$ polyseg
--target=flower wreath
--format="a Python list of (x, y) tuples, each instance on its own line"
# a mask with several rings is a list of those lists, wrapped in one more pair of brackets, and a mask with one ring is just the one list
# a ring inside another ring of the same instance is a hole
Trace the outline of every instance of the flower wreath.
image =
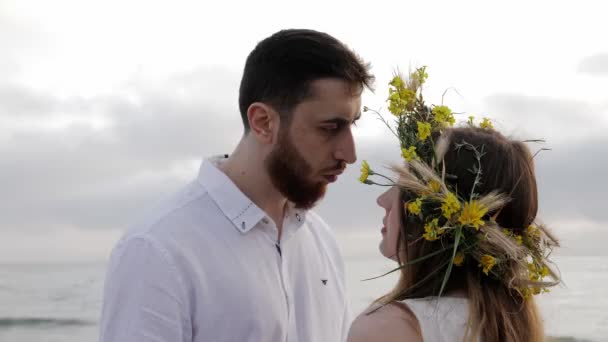
[[(535, 222), (521, 230), (521, 235), (510, 229), (502, 228), (495, 220), (502, 207), (509, 202), (509, 196), (495, 191), (482, 195), (475, 192), (482, 180), (481, 159), (484, 155), (484, 146), (474, 146), (465, 142), (455, 144), (455, 149), (466, 149), (474, 153), (476, 165), (471, 165), (470, 172), (474, 173), (475, 178), (471, 193), (464, 198), (447, 182), (443, 158), (448, 148), (448, 139), (441, 139), (441, 134), (455, 123), (454, 113), (445, 105), (426, 106), (422, 94), (422, 87), (428, 77), (425, 66), (410, 73), (408, 79), (396, 74), (389, 84), (388, 110), (396, 117), (396, 132), (378, 111), (364, 107), (364, 111), (374, 111), (399, 140), (408, 171), (399, 173), (400, 179), (396, 182), (372, 169), (367, 162), (363, 160), (359, 182), (370, 185), (396, 185), (413, 195), (412, 199), (404, 204), (407, 217), (419, 220), (424, 226), (424, 232), (420, 238), (438, 244), (438, 250), (452, 252), (438, 296), (441, 296), (453, 268), (461, 266), (466, 262), (475, 262), (485, 275), (503, 281), (508, 287), (516, 290), (525, 298), (548, 291), (548, 287), (559, 284), (559, 276), (549, 267), (551, 250), (559, 244), (545, 226)], [(483, 129), (494, 129), (492, 122), (486, 117), (476, 127), (474, 116), (469, 116), (466, 125)], [(417, 263), (436, 254), (432, 254), (413, 260), (409, 260), (387, 274), (398, 270), (409, 264)], [(506, 271), (505, 263), (510, 260), (516, 261), (515, 273)], [(390, 181), (390, 184), (383, 184), (370, 180), (371, 176), (378, 176)], [(491, 218), (488, 213), (495, 213)]]

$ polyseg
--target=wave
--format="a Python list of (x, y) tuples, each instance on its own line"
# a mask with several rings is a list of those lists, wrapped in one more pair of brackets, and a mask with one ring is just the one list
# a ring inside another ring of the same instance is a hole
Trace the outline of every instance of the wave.
[(559, 337), (548, 337), (546, 340), (546, 342), (593, 342), (592, 340), (584, 339), (577, 338), (568, 336), (561, 336)]
[[(43, 328), (54, 327), (85, 326), (97, 325), (97, 322), (90, 320), (63, 318), (37, 317), (6, 317), (4, 318), (0, 318), (0, 329), (8, 327), (39, 327)], [(546, 338), (546, 342), (595, 342), (591, 340), (578, 338), (567, 336), (551, 336)]]
[(0, 328), (5, 327), (25, 326), (32, 327), (38, 326), (42, 327), (65, 326), (85, 326), (98, 324), (96, 322), (87, 320), (77, 319), (61, 318), (39, 317), (41, 318), (33, 317), (12, 317), (8, 318), (0, 318)]

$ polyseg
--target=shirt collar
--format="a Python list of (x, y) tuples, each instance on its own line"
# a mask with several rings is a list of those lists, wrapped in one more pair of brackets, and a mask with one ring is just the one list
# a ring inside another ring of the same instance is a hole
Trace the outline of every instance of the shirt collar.
[(306, 221), (306, 217), (307, 211), (302, 209), (295, 208), (294, 203), (288, 202), (286, 210), (283, 224), (282, 241), (287, 241)]
[(244, 194), (238, 188), (226, 174), (225, 174), (217, 167), (222, 160), (228, 158), (227, 154), (210, 158), (204, 161), (199, 171), (198, 182), (203, 185), (224, 214), (233, 224), (237, 230), (244, 234), (248, 232), (266, 216), (264, 212)]
[[(261, 221), (265, 225), (269, 225), (269, 220), (265, 212), (261, 209), (242, 192), (227, 175), (218, 168), (219, 164), (229, 156), (227, 155), (220, 155), (208, 159), (203, 162), (200, 168), (197, 180), (208, 192), (223, 213), (233, 224), (236, 229), (243, 234), (247, 233)], [(283, 225), (283, 239), (287, 239), (300, 227), (305, 223), (307, 211), (295, 208), (293, 203), (289, 202)]]

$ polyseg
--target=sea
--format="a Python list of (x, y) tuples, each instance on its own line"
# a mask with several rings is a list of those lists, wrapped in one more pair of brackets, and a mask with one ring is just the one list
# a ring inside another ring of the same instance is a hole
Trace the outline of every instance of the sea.
[[(24, 263), (0, 264), (0, 342), (77, 342), (98, 340), (98, 322), (101, 308), (103, 283), (106, 269), (106, 262), (75, 262), (71, 263)], [(555, 258), (565, 284), (554, 289), (549, 293), (537, 296), (545, 321), (546, 331), (553, 341), (573, 342), (590, 341), (597, 342), (608, 341), (608, 257), (564, 256)], [(389, 290), (396, 280), (396, 276), (388, 276), (374, 280), (363, 280), (382, 274), (393, 266), (391, 262), (378, 256), (360, 255), (350, 252), (345, 257), (349, 295), (354, 312), (360, 312), (373, 300)]]

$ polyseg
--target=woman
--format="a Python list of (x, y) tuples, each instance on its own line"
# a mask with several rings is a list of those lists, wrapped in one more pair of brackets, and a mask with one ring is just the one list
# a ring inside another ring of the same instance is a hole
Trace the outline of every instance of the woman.
[[(486, 118), (479, 128), (469, 118), (468, 127), (452, 128), (454, 121), (451, 112), (446, 106), (426, 107), (419, 92), (427, 76), (423, 69), (419, 69), (404, 82), (398, 76), (391, 83), (391, 94), (398, 93), (401, 98), (394, 96), (388, 101), (401, 100), (401, 109), (391, 110), (398, 118), (398, 136), (407, 162), (405, 167), (394, 168), (400, 179), (376, 201), (386, 210), (380, 250), (383, 255), (399, 263), (400, 278), (393, 290), (380, 298), (354, 321), (348, 338), (348, 342), (387, 341), (476, 341), (541, 342), (544, 338), (542, 321), (532, 296), (541, 293), (559, 282), (557, 275), (548, 266), (548, 252), (557, 242), (542, 225), (536, 225), (538, 202), (532, 155), (524, 142), (508, 139), (494, 129)], [(378, 184), (367, 177), (377, 175), (365, 161), (361, 181), (367, 184)], [(409, 96), (404, 89), (410, 89), (416, 96)]]

